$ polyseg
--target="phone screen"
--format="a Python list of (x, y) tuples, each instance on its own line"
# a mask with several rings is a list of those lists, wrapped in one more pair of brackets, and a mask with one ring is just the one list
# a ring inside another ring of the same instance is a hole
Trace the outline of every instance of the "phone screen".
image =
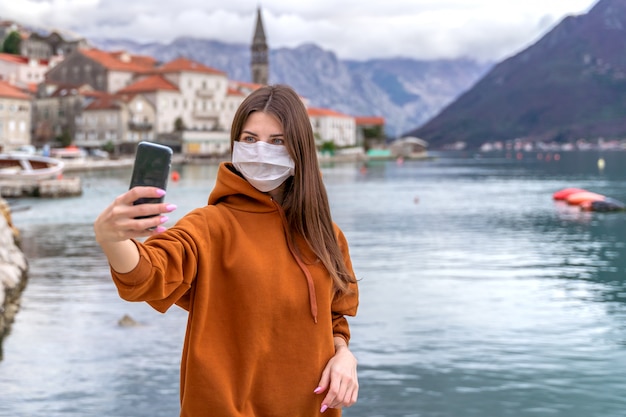
[[(172, 153), (172, 149), (166, 146), (145, 141), (139, 143), (137, 148), (130, 185), (130, 189), (136, 186), (153, 186), (165, 190), (167, 185), (171, 165)], [(159, 203), (163, 201), (163, 197), (159, 198), (142, 198), (135, 201), (134, 204), (155, 203)]]

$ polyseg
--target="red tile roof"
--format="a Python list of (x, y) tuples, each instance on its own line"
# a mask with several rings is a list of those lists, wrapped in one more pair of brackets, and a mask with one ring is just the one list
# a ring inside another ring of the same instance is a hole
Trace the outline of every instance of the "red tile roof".
[(88, 105), (84, 110), (112, 110), (119, 109), (120, 106), (116, 97), (112, 95), (106, 95), (98, 98)]
[(152, 92), (162, 90), (178, 91), (178, 87), (173, 84), (160, 75), (154, 75), (142, 79), (118, 91), (118, 93), (123, 94), (133, 93)]
[(141, 73), (145, 73), (154, 69), (156, 61), (150, 57), (133, 55), (117, 52), (108, 52), (93, 48), (94, 49), (84, 49), (80, 50), (82, 54), (97, 62), (109, 70), (134, 72)]
[(310, 107), (307, 109), (309, 116), (314, 117), (335, 117), (350, 118), (352, 117), (335, 111), (330, 109)]
[(245, 96), (245, 94), (236, 88), (228, 87), (227, 91), (227, 95), (234, 96)]
[(119, 60), (123, 60), (125, 55), (130, 55), (131, 60), (135, 63), (141, 65), (147, 66), (152, 68), (156, 66), (158, 62), (154, 57), (145, 55), (131, 55), (124, 51), (113, 51), (115, 52), (110, 52), (111, 56), (112, 56)]
[(226, 73), (211, 67), (206, 66), (200, 63), (182, 57), (166, 63), (159, 67), (158, 71), (163, 73), (178, 72), (197, 72), (220, 75), (226, 75)]
[(262, 85), (264, 84), (259, 84), (250, 82), (238, 81), (232, 81), (231, 79), (230, 83), (232, 88), (238, 89), (242, 89), (242, 88), (254, 91), (264, 86)]
[(4, 81), (0, 81), (0, 98), (20, 99), (25, 100), (30, 100), (31, 97), (18, 88)]
[[(26, 65), (30, 63), (31, 59), (27, 57), (23, 56), (5, 53), (0, 53), (0, 60)], [(33, 60), (35, 61), (40, 65), (45, 66), (49, 65), (47, 60), (46, 60)]]
[(0, 59), (4, 61), (12, 62), (22, 64), (27, 64), (28, 62), (28, 58), (12, 54), (4, 53), (0, 53)]
[(386, 123), (384, 117), (374, 116), (360, 116), (355, 118), (356, 124), (357, 125), (378, 125), (382, 126)]

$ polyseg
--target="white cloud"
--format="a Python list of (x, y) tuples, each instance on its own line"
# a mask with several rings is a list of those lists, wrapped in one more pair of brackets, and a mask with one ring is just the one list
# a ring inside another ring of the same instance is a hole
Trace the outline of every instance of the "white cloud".
[[(319, 0), (315, 1), (267, 0), (262, 2), (264, 22), (270, 48), (315, 43), (326, 49), (336, 52), (341, 58), (362, 59), (381, 57), (404, 56), (424, 59), (451, 58), (466, 56), (482, 59), (498, 60), (515, 53), (536, 40), (566, 15), (586, 12), (596, 2), (589, 0), (530, 0), (511, 2), (496, 0), (388, 0), (384, 2), (364, 2), (360, 0)], [(180, 0), (174, 1), (152, 0), (20, 0), (0, 2), (0, 17), (51, 29), (56, 28), (72, 30), (87, 37), (128, 37), (143, 41), (159, 41), (168, 42), (179, 36), (192, 36), (231, 42), (251, 42), (258, 3), (248, 0), (232, 0), (226, 3), (218, 0)]]

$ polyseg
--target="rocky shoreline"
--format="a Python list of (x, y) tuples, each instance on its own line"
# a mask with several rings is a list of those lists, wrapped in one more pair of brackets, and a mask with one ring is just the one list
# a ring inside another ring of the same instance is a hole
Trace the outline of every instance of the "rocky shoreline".
[(20, 234), (18, 229), (13, 226), (11, 219), (11, 211), (8, 204), (4, 199), (0, 198), (0, 361), (2, 358), (2, 344), (4, 339), (10, 332), (11, 326), (20, 307), (21, 299), (21, 295), (27, 283), (28, 262), (24, 254), (20, 248)]

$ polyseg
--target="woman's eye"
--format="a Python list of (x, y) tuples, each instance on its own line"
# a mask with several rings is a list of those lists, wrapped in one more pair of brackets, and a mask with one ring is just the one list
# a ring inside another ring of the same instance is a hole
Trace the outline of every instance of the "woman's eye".
[(271, 143), (275, 145), (284, 145), (284, 139), (280, 138), (275, 138), (273, 139), (272, 139)]
[(256, 142), (256, 140), (255, 138), (250, 136), (246, 136), (241, 139), (242, 142), (252, 143)]

